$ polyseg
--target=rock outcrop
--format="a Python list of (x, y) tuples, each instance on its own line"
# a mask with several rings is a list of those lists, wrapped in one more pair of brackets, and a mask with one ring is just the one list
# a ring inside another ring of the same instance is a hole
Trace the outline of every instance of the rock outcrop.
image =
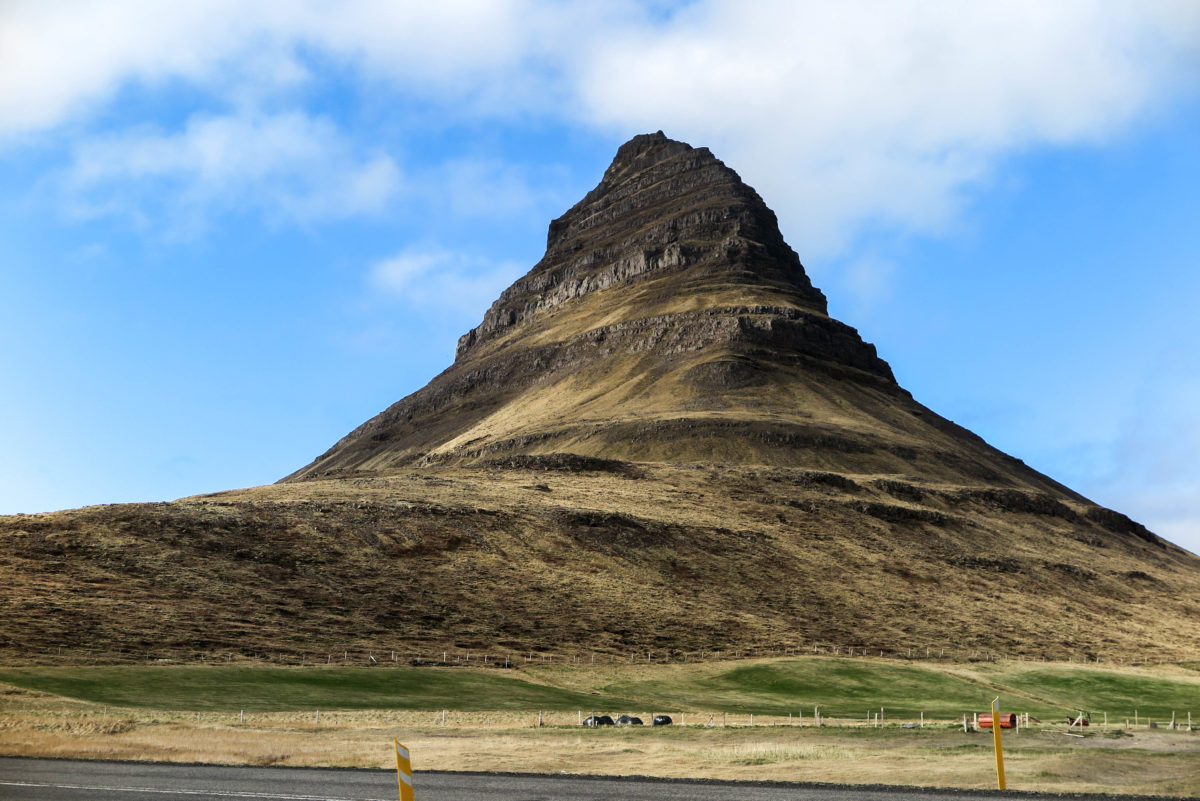
[(567, 301), (641, 278), (689, 270), (693, 293), (721, 282), (772, 283), (798, 305), (825, 315), (827, 302), (821, 292), (812, 286), (795, 252), (782, 240), (776, 218), (757, 193), (705, 148), (694, 148), (667, 138), (661, 133), (637, 136), (621, 147), (600, 184), (549, 227), (546, 254), (531, 272), (504, 291), (485, 316), (483, 322), (460, 340), (458, 359), (470, 348)]

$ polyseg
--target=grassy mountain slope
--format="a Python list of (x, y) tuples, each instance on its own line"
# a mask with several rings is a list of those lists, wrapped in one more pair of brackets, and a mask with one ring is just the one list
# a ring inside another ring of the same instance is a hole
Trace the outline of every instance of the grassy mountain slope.
[(1124, 520), (1105, 510), (1036, 492), (897, 481), (894, 476), (851, 475), (784, 468), (678, 466), (514, 457), (498, 466), (426, 468), (388, 477), (281, 484), (161, 504), (112, 506), (0, 520), (4, 549), (5, 651), (12, 655), (46, 654), (61, 646), (171, 655), (226, 651), (270, 651), (311, 658), (348, 648), (443, 647), (686, 651), (814, 642), (901, 651), (908, 648), (989, 649), (1030, 655), (1189, 658), (1200, 644), (1197, 557), (1161, 541), (1103, 527)]

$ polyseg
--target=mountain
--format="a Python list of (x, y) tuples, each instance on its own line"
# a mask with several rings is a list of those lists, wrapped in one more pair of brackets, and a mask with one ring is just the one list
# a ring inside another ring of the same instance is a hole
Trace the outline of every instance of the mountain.
[(828, 316), (825, 298), (811, 283), (794, 251), (783, 241), (776, 218), (755, 191), (710, 153), (658, 134), (637, 136), (622, 147), (598, 186), (550, 226), (545, 258), (497, 298), (480, 325), (461, 338), (453, 365), (427, 385), (353, 431), (324, 455), (286, 480), (374, 475), (409, 466), (480, 464), (503, 457), (565, 453), (638, 461), (793, 466), (854, 473), (913, 474), (929, 479), (1027, 488), (1083, 500), (915, 402), (896, 382), (890, 368), (854, 329)]
[(15, 656), (57, 645), (113, 652), (182, 654), (236, 650), (314, 656), (351, 647), (382, 650), (462, 648), (693, 652), (765, 646), (850, 646), (900, 654), (919, 648), (1136, 659), (1149, 648), (1169, 658), (1194, 658), (1200, 639), (1200, 560), (1117, 512), (1100, 507), (916, 402), (858, 331), (832, 318), (762, 198), (709, 152), (658, 133), (626, 142), (596, 188), (549, 226), (545, 257), (497, 299), (479, 325), (461, 338), (454, 363), (425, 386), (351, 432), (315, 461), (275, 485), (147, 505), (123, 505), (0, 519), (0, 572), (5, 613), (0, 650)]

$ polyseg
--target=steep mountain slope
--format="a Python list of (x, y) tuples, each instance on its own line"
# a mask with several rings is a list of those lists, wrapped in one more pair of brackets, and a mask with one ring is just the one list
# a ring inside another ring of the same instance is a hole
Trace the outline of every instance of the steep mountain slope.
[(463, 337), (451, 368), (351, 433), (318, 459), (278, 484), (161, 504), (112, 506), (0, 519), (0, 653), (26, 659), (58, 647), (168, 656), (233, 650), (314, 656), (344, 649), (533, 648), (696, 652), (762, 645), (847, 646), (905, 654), (909, 649), (994, 650), (1028, 655), (1193, 658), (1200, 650), (1200, 560), (1118, 513), (1103, 509), (915, 402), (857, 331), (833, 319), (762, 199), (714, 156), (657, 133), (624, 144), (598, 187), (550, 226), (546, 256), (494, 303), (479, 326)]
[(286, 480), (372, 475), (411, 465), (474, 463), (504, 455), (564, 453), (642, 461), (776, 465), (856, 472), (921, 475), (952, 481), (1037, 489), (1075, 498), (1073, 494), (923, 407), (896, 383), (890, 368), (855, 330), (827, 316), (824, 296), (814, 288), (761, 198), (709, 152), (667, 138), (660, 133), (636, 137), (621, 148), (598, 187), (550, 226), (546, 255), (529, 273), (500, 295), (479, 326), (461, 338), (454, 365), (427, 385), (354, 431), (313, 463)]

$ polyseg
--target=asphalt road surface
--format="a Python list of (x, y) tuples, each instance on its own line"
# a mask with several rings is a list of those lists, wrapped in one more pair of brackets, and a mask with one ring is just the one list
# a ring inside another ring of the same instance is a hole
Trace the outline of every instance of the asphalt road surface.
[[(261, 801), (396, 801), (398, 796), (395, 772), (380, 770), (221, 766), (0, 757), (0, 798), (4, 801), (227, 801), (238, 799)], [(416, 801), (610, 801), (615, 798), (636, 801), (917, 801), (943, 801), (978, 798), (1011, 799), (1039, 797), (1035, 794), (875, 787), (845, 787), (773, 783), (662, 780), (649, 778), (583, 777), (560, 775), (417, 772), (414, 777)], [(1086, 799), (1090, 796), (1072, 795), (1072, 799)]]

